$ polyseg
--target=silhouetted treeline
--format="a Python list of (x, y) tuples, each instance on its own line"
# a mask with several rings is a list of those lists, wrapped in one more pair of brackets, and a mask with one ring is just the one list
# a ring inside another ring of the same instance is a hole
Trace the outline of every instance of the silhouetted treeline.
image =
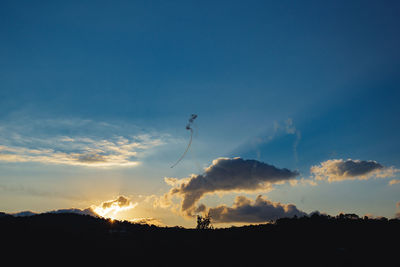
[(26, 217), (15, 217), (0, 213), (1, 256), (4, 263), (10, 258), (13, 262), (35, 264), (73, 264), (78, 267), (85, 263), (91, 266), (107, 264), (128, 264), (134, 266), (144, 259), (145, 265), (156, 266), (313, 266), (399, 266), (398, 253), (398, 242), (400, 235), (400, 221), (396, 219), (378, 219), (360, 218), (354, 214), (344, 214), (334, 217), (317, 214), (308, 217), (279, 219), (275, 223), (218, 229), (199, 230), (176, 227), (160, 227), (136, 224), (122, 221), (115, 221), (74, 214), (43, 214)]

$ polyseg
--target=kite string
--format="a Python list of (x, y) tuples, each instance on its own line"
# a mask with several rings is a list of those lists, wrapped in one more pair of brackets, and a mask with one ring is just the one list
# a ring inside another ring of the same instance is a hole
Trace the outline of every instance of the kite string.
[(191, 131), (190, 140), (186, 149), (182, 156), (178, 159), (176, 163), (171, 166), (171, 168), (175, 167), (184, 157), (188, 151), (191, 145), (192, 141), (193, 133), (193, 129), (191, 128), (188, 129)]

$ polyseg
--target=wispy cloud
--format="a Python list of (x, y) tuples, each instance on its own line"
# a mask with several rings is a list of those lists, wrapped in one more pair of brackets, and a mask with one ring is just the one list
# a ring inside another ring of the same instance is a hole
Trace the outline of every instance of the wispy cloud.
[(391, 185), (400, 184), (400, 180), (398, 179), (394, 179), (390, 181), (389, 183), (390, 187)]
[(120, 126), (106, 123), (96, 123), (92, 121), (86, 121), (78, 120), (55, 121), (43, 120), (41, 131), (37, 122), (29, 124), (25, 128), (23, 125), (7, 124), (2, 126), (0, 130), (0, 161), (11, 162), (37, 162), (49, 164), (58, 164), (73, 165), (95, 167), (127, 167), (139, 165), (141, 158), (145, 157), (152, 148), (159, 146), (165, 143), (166, 135), (150, 132), (139, 131), (134, 128), (129, 131)]
[(231, 153), (236, 154), (245, 151), (255, 150), (258, 160), (261, 156), (260, 147), (273, 142), (279, 138), (287, 135), (291, 135), (295, 137), (292, 145), (293, 157), (297, 166), (299, 159), (298, 150), (298, 146), (300, 142), (302, 137), (301, 132), (296, 126), (292, 118), (289, 118), (284, 121), (279, 121), (281, 122), (274, 121), (272, 127), (265, 132), (244, 142)]
[(285, 123), (285, 127), (286, 131), (287, 134), (291, 134), (296, 136), (296, 138), (293, 144), (293, 152), (296, 164), (298, 163), (298, 153), (297, 148), (299, 143), (301, 139), (301, 133), (295, 126), (293, 122), (293, 119), (289, 118), (288, 118)]
[(301, 179), (291, 180), (289, 181), (290, 185), (295, 186), (299, 185), (312, 186), (316, 186), (318, 185), (315, 181), (314, 179), (310, 179), (300, 178)]

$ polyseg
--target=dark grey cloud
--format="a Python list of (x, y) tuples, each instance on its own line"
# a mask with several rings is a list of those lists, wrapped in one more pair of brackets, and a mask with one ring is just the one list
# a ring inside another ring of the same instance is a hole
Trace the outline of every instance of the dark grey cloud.
[[(89, 215), (95, 217), (99, 217), (99, 215), (94, 212), (92, 208), (80, 209), (74, 208), (71, 208), (67, 209), (62, 209), (45, 212), (43, 213), (52, 213), (56, 214), (69, 213), (84, 215)], [(20, 212), (9, 214), (18, 217), (32, 216), (35, 215), (42, 214), (30, 211), (22, 211), (24, 212)]]
[(346, 160), (340, 159), (333, 159), (321, 163), (320, 165), (311, 167), (311, 172), (317, 180), (321, 180), (336, 181), (348, 180), (361, 179), (359, 180), (368, 179), (374, 177), (384, 178), (393, 176), (398, 170), (392, 167), (388, 168), (375, 161), (370, 161), (354, 160), (350, 159)]
[(122, 207), (126, 207), (130, 205), (131, 204), (129, 199), (123, 196), (120, 196), (114, 200), (108, 201), (102, 203), (102, 208), (105, 209), (110, 208), (114, 206)]
[(23, 211), (21, 212), (13, 213), (9, 214), (16, 217), (24, 217), (31, 216), (39, 214), (31, 211)]
[(218, 206), (214, 208), (210, 208), (208, 212), (211, 217), (213, 222), (218, 223), (231, 223), (235, 222), (248, 223), (260, 223), (281, 218), (307, 215), (305, 212), (298, 210), (296, 206), (292, 204), (282, 204), (278, 202), (273, 202), (266, 199), (259, 195), (254, 201), (244, 196), (237, 196), (232, 207), (229, 207), (225, 205)]
[(46, 213), (54, 213), (58, 214), (63, 213), (71, 213), (83, 215), (89, 215), (94, 217), (98, 217), (100, 216), (96, 213), (94, 211), (92, 208), (88, 208), (81, 210), (82, 209), (70, 208), (68, 209), (61, 209), (48, 212)]
[(106, 157), (104, 155), (92, 153), (90, 154), (85, 154), (78, 156), (78, 161), (85, 163), (105, 162), (107, 161)]
[(136, 218), (138, 219), (134, 219), (130, 221), (137, 224), (144, 224), (160, 226), (165, 226), (161, 221), (160, 219), (154, 218)]
[(270, 190), (273, 184), (286, 182), (298, 176), (298, 172), (289, 170), (284, 168), (282, 169), (276, 167), (256, 160), (245, 160), (241, 158), (220, 158), (213, 161), (213, 163), (207, 168), (203, 174), (199, 175), (192, 175), (191, 177), (180, 180), (172, 178), (166, 178), (166, 182), (174, 186), (163, 198), (164, 200), (169, 199), (175, 194), (183, 198), (181, 205), (181, 211), (189, 215), (195, 210), (195, 205), (205, 194), (219, 192), (250, 191), (263, 191)]
[[(71, 208), (65, 209), (61, 209), (45, 212), (46, 213), (58, 213), (56, 214), (65, 213), (71, 213), (83, 215), (89, 215), (95, 217), (102, 217), (107, 218), (112, 217), (119, 212), (123, 210), (133, 209), (139, 203), (132, 203), (127, 197), (120, 195), (116, 199), (103, 202), (98, 206), (92, 206), (88, 208), (84, 209)], [(30, 216), (40, 214), (35, 212), (29, 211), (25, 211), (21, 212), (10, 214), (16, 216)]]

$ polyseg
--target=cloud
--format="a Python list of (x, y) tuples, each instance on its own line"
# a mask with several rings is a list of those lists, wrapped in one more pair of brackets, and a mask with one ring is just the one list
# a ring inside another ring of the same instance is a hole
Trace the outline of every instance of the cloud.
[(89, 215), (94, 217), (98, 217), (100, 216), (96, 213), (94, 211), (92, 208), (88, 208), (84, 209), (83, 210), (74, 208), (69, 208), (71, 209), (61, 209), (53, 211), (47, 212), (48, 213), (54, 213), (58, 214), (63, 213), (71, 213), (83, 215)]
[(291, 134), (296, 136), (295, 142), (293, 144), (293, 152), (296, 164), (298, 161), (298, 155), (297, 148), (299, 143), (301, 139), (301, 133), (295, 126), (292, 119), (290, 118), (289, 117), (286, 121), (285, 129), (287, 134)]
[(318, 184), (314, 181), (316, 180), (310, 179), (300, 178), (302, 179), (291, 180), (289, 181), (290, 185), (295, 186), (302, 185), (313, 186), (317, 186)]
[(30, 211), (24, 211), (20, 212), (14, 213), (9, 214), (16, 217), (24, 217), (31, 216), (39, 214), (39, 213), (34, 212)]
[(218, 206), (214, 208), (210, 208), (208, 212), (214, 223), (228, 223), (232, 222), (251, 223), (260, 223), (285, 217), (303, 216), (308, 214), (297, 209), (296, 205), (290, 204), (282, 204), (278, 202), (273, 202), (266, 199), (259, 195), (254, 201), (244, 196), (237, 196), (232, 207), (229, 207), (225, 205)]
[(298, 162), (298, 146), (301, 140), (302, 135), (299, 129), (297, 129), (292, 118), (288, 118), (287, 120), (281, 122), (273, 121), (272, 129), (268, 129), (268, 131), (262, 134), (252, 138), (243, 143), (232, 152), (234, 154), (253, 151), (257, 154), (257, 159), (261, 158), (261, 146), (263, 146), (274, 141), (276, 139), (282, 137), (286, 135), (291, 135), (295, 138), (292, 147), (293, 155), (296, 165)]
[(130, 202), (127, 198), (123, 196), (119, 196), (117, 199), (109, 201), (103, 202), (101, 206), (104, 209), (110, 208), (114, 206), (121, 207), (129, 206)]
[[(135, 208), (138, 204), (137, 202), (133, 203), (130, 199), (126, 197), (121, 195), (115, 199), (102, 202), (99, 206), (93, 205), (89, 208), (83, 209), (71, 208), (65, 209), (61, 209), (45, 212), (46, 213), (71, 213), (83, 215), (89, 215), (94, 217), (98, 217), (109, 218), (113, 219), (119, 212), (129, 210)], [(25, 211), (21, 212), (10, 214), (16, 216), (30, 216), (40, 214), (35, 212), (29, 211)]]
[(99, 217), (99, 215), (94, 212), (92, 208), (82, 209), (72, 208), (68, 208), (70, 209), (62, 209), (50, 211), (42, 213), (38, 213), (30, 211), (26, 211), (9, 214), (17, 217), (23, 217), (36, 215), (40, 214), (51, 213), (55, 214), (70, 213), (82, 215), (89, 215), (95, 217)]
[[(165, 144), (167, 135), (152, 133), (145, 133), (135, 128), (128, 132), (120, 126), (81, 120), (57, 121), (44, 120), (40, 126), (37, 122), (29, 124), (25, 127), (20, 125), (8, 124), (4, 125), (0, 130), (0, 161), (11, 162), (36, 162), (48, 164), (57, 164), (72, 165), (92, 167), (130, 167), (140, 165), (140, 159), (146, 156), (155, 147)], [(65, 133), (71, 134), (67, 137)]]
[(391, 185), (400, 184), (400, 180), (398, 179), (394, 179), (390, 181), (389, 183), (390, 187)]
[(272, 189), (272, 185), (286, 182), (291, 180), (298, 176), (298, 172), (285, 169), (280, 169), (274, 166), (255, 160), (245, 160), (241, 158), (220, 158), (213, 161), (211, 165), (207, 168), (203, 174), (199, 175), (194, 175), (180, 180), (168, 178), (164, 180), (173, 187), (169, 192), (160, 198), (160, 206), (166, 206), (171, 205), (171, 198), (176, 195), (182, 198), (181, 211), (187, 215), (191, 216), (197, 202), (206, 194), (225, 192), (243, 192), (268, 191)]
[(93, 206), (92, 208), (95, 213), (102, 217), (107, 218), (111, 218), (113, 219), (116, 215), (118, 213), (122, 211), (129, 210), (135, 208), (138, 204), (137, 202), (133, 203), (126, 197), (121, 195), (116, 198), (116, 199), (103, 202), (98, 206)]
[(323, 162), (318, 166), (312, 166), (310, 171), (313, 176), (318, 180), (327, 180), (330, 182), (336, 181), (351, 180), (364, 180), (369, 179), (373, 177), (380, 178), (392, 177), (399, 170), (392, 167), (385, 167), (377, 162), (375, 161), (366, 161), (347, 159), (349, 160), (338, 159), (334, 159)]
[(130, 220), (132, 223), (143, 224), (153, 225), (160, 226), (165, 226), (165, 224), (160, 220), (156, 218), (135, 218)]

